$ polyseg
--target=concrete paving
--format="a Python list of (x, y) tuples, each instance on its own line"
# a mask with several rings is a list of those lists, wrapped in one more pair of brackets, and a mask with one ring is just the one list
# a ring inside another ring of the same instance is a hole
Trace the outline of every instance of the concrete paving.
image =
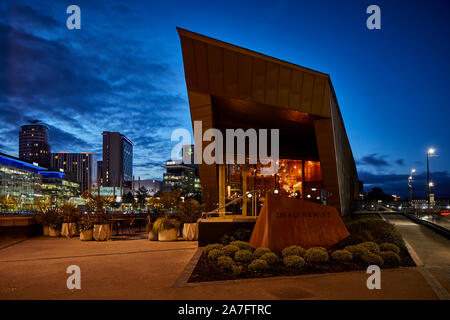
[(441, 285), (444, 288), (436, 288), (442, 291), (443, 296), (450, 297), (450, 240), (440, 235), (423, 225), (418, 224), (399, 214), (390, 214), (384, 213), (382, 216), (387, 220), (395, 225), (397, 229), (401, 232), (403, 237), (414, 250), (423, 264), (423, 270), (422, 271), (427, 279), (431, 279), (431, 286), (433, 282), (433, 278), (438, 282), (437, 286)]
[[(366, 286), (368, 275), (364, 272), (358, 272), (242, 280), (201, 283), (181, 284), (177, 280), (190, 260), (197, 250), (197, 243), (184, 241), (170, 242), (152, 242), (142, 239), (101, 242), (82, 242), (76, 238), (71, 239), (41, 237), (33, 238), (4, 247), (0, 247), (0, 299), (221, 299), (380, 299), (437, 299), (438, 297), (416, 267), (387, 270), (382, 270), (381, 290), (368, 290)], [(70, 265), (78, 265), (81, 269), (81, 290), (69, 290), (66, 285), (67, 277), (66, 268)]]

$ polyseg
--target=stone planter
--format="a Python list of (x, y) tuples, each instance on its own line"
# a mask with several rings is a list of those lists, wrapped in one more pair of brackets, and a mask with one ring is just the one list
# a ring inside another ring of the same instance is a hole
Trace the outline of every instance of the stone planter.
[(51, 227), (49, 227), (49, 236), (52, 237), (59, 237), (61, 235), (61, 231), (58, 229), (54, 229)]
[(105, 241), (110, 239), (111, 235), (110, 225), (108, 224), (104, 224), (100, 225), (94, 225), (93, 236), (93, 238), (97, 241)]
[(69, 238), (77, 234), (76, 225), (75, 223), (64, 223), (62, 224), (61, 235), (68, 238)]
[(183, 227), (183, 231), (182, 235), (184, 240), (192, 241), (194, 240), (198, 240), (198, 224), (196, 223), (184, 223)]
[(177, 239), (177, 230), (175, 229), (171, 229), (167, 230), (164, 230), (159, 232), (158, 235), (158, 240), (161, 241), (176, 241)]
[(48, 236), (49, 234), (49, 226), (47, 225), (43, 225), (43, 234), (44, 236)]
[(156, 234), (152, 231), (150, 231), (148, 235), (148, 240), (151, 241), (157, 241), (158, 239), (158, 235)]
[(93, 229), (88, 229), (90, 230), (85, 230), (80, 232), (80, 240), (83, 241), (89, 241), (93, 240)]

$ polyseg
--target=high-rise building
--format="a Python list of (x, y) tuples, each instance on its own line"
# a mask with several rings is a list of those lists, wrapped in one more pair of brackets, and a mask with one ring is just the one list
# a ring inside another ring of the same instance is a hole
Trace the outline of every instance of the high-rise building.
[(68, 178), (75, 182), (79, 183), (82, 192), (86, 190), (89, 190), (97, 184), (97, 163), (95, 155), (91, 153), (75, 153), (60, 152), (56, 153), (52, 153), (51, 162), (51, 166), (53, 170), (58, 170), (64, 172)]
[(172, 160), (166, 161), (166, 165), (162, 167), (166, 169), (166, 171), (163, 175), (163, 180), (162, 191), (166, 192), (177, 189), (182, 190), (186, 196), (193, 196), (201, 194), (201, 187), (198, 172), (198, 166), (194, 162), (194, 145), (182, 145), (182, 160)]
[(51, 154), (49, 141), (48, 126), (38, 120), (34, 120), (21, 126), (21, 130), (19, 133), (19, 159), (32, 163), (35, 163), (39, 166), (49, 168), (51, 164)]
[(103, 161), (97, 161), (97, 184), (98, 186), (102, 186), (103, 184), (103, 174), (102, 176)]
[(133, 176), (133, 144), (129, 139), (119, 132), (113, 132), (103, 131), (103, 151), (102, 170), (103, 186), (127, 187), (131, 188)]

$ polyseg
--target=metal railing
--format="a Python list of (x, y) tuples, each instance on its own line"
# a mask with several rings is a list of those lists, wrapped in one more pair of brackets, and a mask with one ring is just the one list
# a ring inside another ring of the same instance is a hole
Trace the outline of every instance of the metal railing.
[(255, 195), (259, 194), (260, 190), (251, 190), (253, 191), (248, 191), (243, 195), (233, 200), (218, 208), (208, 212), (203, 212), (202, 214), (202, 218), (208, 218), (212, 217), (212, 215), (216, 214), (220, 214), (222, 210), (226, 208), (231, 205), (236, 203), (243, 199), (250, 197), (252, 201), (252, 212), (251, 216), (256, 216), (257, 214), (256, 202), (257, 200)]

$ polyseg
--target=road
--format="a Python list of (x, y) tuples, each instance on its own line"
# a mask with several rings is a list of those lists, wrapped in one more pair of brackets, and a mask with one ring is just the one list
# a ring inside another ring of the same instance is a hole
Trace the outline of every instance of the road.
[(423, 264), (424, 277), (430, 276), (430, 274), (446, 289), (448, 297), (450, 290), (450, 240), (449, 240), (433, 231), (425, 226), (415, 223), (402, 215), (393, 213), (383, 213), (382, 215), (385, 219), (394, 224), (401, 233), (406, 242), (411, 246)]

